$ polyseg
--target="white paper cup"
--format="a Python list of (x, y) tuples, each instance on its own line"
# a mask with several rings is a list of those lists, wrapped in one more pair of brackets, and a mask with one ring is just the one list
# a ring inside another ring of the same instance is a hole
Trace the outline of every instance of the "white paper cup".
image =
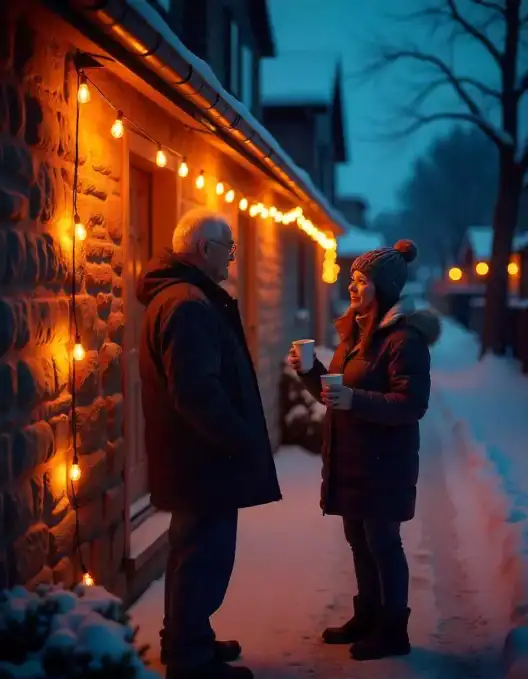
[(303, 339), (301, 340), (297, 340), (292, 343), (301, 363), (301, 371), (308, 371), (312, 369), (314, 364), (314, 349), (315, 341), (312, 339)]
[(321, 376), (322, 386), (329, 386), (342, 385), (343, 381), (343, 375), (336, 373), (330, 373)]

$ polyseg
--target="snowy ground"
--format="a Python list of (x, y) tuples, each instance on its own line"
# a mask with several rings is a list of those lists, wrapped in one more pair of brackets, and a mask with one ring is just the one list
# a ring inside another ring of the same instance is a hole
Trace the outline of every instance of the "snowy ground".
[[(344, 540), (339, 519), (322, 516), (318, 506), (320, 460), (297, 449), (284, 449), (276, 457), (285, 500), (275, 505), (242, 511), (238, 556), (234, 577), (226, 602), (213, 621), (219, 638), (239, 638), (244, 648), (243, 661), (255, 671), (257, 679), (299, 679), (312, 677), (331, 679), (496, 679), (498, 658), (504, 638), (503, 621), (488, 601), (493, 588), (484, 570), (477, 581), (474, 571), (476, 561), (468, 556), (458, 535), (455, 507), (448, 496), (438, 429), (433, 412), (424, 423), (423, 461), (418, 516), (403, 529), (412, 576), (411, 606), (413, 610), (410, 628), (414, 649), (410, 657), (358, 664), (349, 659), (346, 647), (326, 647), (318, 640), (325, 625), (343, 622), (350, 613), (351, 597), (355, 593), (352, 560)], [(152, 644), (152, 660), (157, 669), (158, 633), (162, 617), (163, 583), (156, 581), (131, 610), (133, 618), (141, 627), (139, 641)]]

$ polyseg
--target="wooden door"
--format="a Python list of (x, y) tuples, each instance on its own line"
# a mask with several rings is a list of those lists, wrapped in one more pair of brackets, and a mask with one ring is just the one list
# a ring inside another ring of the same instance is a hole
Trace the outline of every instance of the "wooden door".
[(258, 311), (257, 288), (257, 239), (255, 222), (246, 213), (240, 213), (238, 219), (237, 279), (239, 305), (249, 348), (256, 368), (258, 361)]
[[(126, 376), (126, 436), (127, 440), (129, 500), (132, 507), (145, 504), (137, 501), (148, 494), (147, 471), (144, 435), (144, 422), (141, 399), (141, 386), (138, 358), (143, 310), (135, 295), (137, 281), (146, 262), (150, 259), (152, 251), (152, 205), (153, 177), (151, 173), (131, 165), (129, 177), (129, 225), (126, 269), (127, 277), (125, 362)], [(138, 511), (145, 508), (141, 506)]]

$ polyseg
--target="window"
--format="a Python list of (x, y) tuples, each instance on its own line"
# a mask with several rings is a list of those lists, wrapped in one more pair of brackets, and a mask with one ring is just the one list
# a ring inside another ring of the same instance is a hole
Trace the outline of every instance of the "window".
[(232, 94), (238, 97), (240, 93), (240, 37), (238, 25), (234, 19), (232, 13), (228, 8), (224, 8), (224, 68), (225, 80), (224, 85)]
[(242, 69), (241, 78), (241, 100), (251, 112), (253, 106), (253, 76), (254, 62), (252, 49), (245, 45), (243, 45), (241, 55), (241, 65)]

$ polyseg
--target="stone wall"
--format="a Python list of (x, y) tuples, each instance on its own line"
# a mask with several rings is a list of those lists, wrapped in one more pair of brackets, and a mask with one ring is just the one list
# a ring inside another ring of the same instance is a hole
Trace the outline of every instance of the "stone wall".
[[(75, 555), (75, 518), (69, 495), (68, 472), (72, 457), (71, 426), (70, 314), (72, 203), (76, 77), (68, 52), (68, 43), (39, 32), (37, 19), (32, 23), (14, 10), (3, 8), (0, 19), (0, 136), (0, 564), (0, 585), (61, 581), (69, 585), (80, 577), (79, 561)], [(87, 358), (77, 366), (78, 439), (82, 477), (78, 483), (79, 517), (83, 559), (97, 581), (119, 591), (125, 545), (122, 429), (121, 346), (123, 334), (122, 282), (121, 157), (107, 137), (93, 136), (98, 112), (95, 117), (82, 127), (79, 184), (79, 209), (89, 235), (78, 255), (77, 283), (79, 324)]]

